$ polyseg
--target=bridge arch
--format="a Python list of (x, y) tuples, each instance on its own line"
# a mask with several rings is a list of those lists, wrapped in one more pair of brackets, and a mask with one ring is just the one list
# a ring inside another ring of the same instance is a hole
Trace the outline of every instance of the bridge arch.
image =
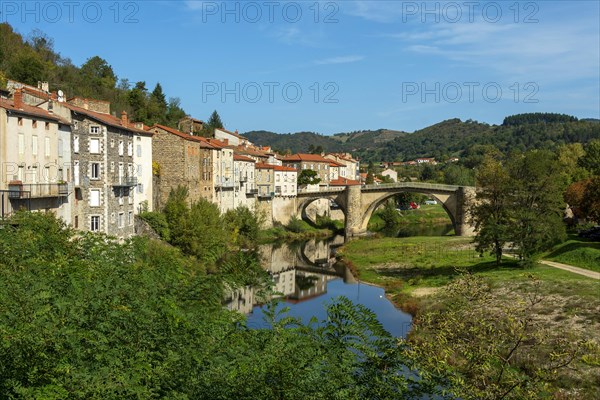
[(382, 194), (369, 205), (363, 213), (361, 220), (362, 220), (360, 228), (361, 230), (366, 231), (369, 222), (373, 214), (379, 206), (389, 199), (401, 193), (415, 193), (427, 195), (433, 197), (442, 206), (456, 231), (456, 220), (454, 215), (447, 205), (448, 195), (444, 194), (429, 193), (425, 191), (423, 191), (405, 189), (392, 192), (389, 192)]
[(307, 195), (302, 197), (299, 196), (298, 200), (297, 211), (297, 217), (304, 219), (309, 219), (306, 213), (306, 209), (307, 209), (309, 205), (318, 200), (323, 200), (334, 201), (340, 208), (346, 219), (347, 211), (345, 199), (345, 192), (342, 190), (338, 190), (334, 192), (329, 191), (327, 192), (315, 192), (307, 193)]

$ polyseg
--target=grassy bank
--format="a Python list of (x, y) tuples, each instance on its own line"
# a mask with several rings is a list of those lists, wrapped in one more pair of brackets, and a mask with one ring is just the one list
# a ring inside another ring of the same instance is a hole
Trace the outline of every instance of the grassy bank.
[[(437, 341), (436, 332), (418, 333), (421, 317), (435, 310), (443, 321), (446, 310), (458, 301), (447, 291), (448, 283), (457, 282), (468, 273), (484, 279), (490, 290), (487, 306), (490, 311), (509, 309), (523, 299), (539, 298), (539, 304), (529, 310), (535, 322), (551, 340), (560, 340), (568, 336), (577, 347), (581, 343), (581, 352), (573, 362), (574, 369), (562, 369), (548, 381), (548, 392), (538, 398), (580, 399), (595, 398), (600, 392), (597, 379), (600, 369), (600, 298), (600, 282), (562, 270), (539, 264), (529, 269), (522, 269), (513, 259), (505, 259), (498, 267), (491, 256), (480, 257), (473, 249), (470, 238), (452, 237), (411, 237), (407, 238), (368, 238), (348, 242), (338, 253), (355, 272), (360, 280), (382, 286), (390, 300), (404, 310), (416, 316), (416, 340)], [(528, 349), (534, 359), (541, 355), (537, 350)], [(459, 322), (457, 336), (467, 335), (467, 331), (461, 333)], [(527, 374), (526, 364), (521, 372)], [(562, 246), (574, 246), (568, 242)]]
[(543, 259), (562, 263), (582, 268), (588, 269), (593, 271), (600, 272), (600, 242), (592, 242), (586, 239), (578, 237), (576, 234), (572, 234), (567, 241), (557, 246), (542, 256)]
[[(440, 204), (434, 205), (423, 205), (418, 209), (412, 210), (414, 209), (398, 211), (401, 217), (401, 221), (403, 225), (416, 224), (432, 225), (443, 224), (450, 224), (451, 221), (446, 212)], [(381, 231), (385, 226), (385, 222), (381, 217), (379, 212), (375, 212), (370, 219), (368, 226), (369, 231), (376, 232)]]

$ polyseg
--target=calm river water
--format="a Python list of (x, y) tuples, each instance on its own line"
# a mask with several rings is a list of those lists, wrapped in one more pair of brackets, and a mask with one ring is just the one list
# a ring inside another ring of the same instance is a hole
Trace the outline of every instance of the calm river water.
[[(356, 304), (361, 304), (372, 310), (387, 331), (395, 337), (404, 337), (409, 332), (412, 316), (397, 309), (386, 297), (383, 289), (358, 282), (346, 268), (335, 266), (335, 250), (343, 244), (344, 238), (339, 236), (328, 240), (312, 240), (302, 243), (276, 245), (272, 244), (261, 246), (260, 251), (265, 261), (264, 266), (273, 278), (274, 288), (281, 300), (279, 307), (290, 307), (289, 315), (300, 318), (306, 323), (314, 316), (320, 321), (326, 319), (325, 306), (334, 299), (340, 296), (345, 296)], [(263, 318), (263, 306), (257, 306), (256, 292), (253, 288), (249, 287), (235, 291), (226, 301), (227, 308), (248, 314), (248, 326), (256, 328), (268, 327)]]

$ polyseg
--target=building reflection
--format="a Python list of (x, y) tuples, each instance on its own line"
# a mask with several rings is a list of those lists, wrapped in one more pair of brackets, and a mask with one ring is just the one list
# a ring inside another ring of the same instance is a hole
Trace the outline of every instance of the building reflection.
[(334, 279), (353, 280), (351, 274), (345, 269), (335, 265), (335, 250), (345, 242), (343, 236), (338, 236), (328, 240), (312, 240), (302, 243), (280, 244), (268, 244), (259, 246), (259, 252), (263, 261), (263, 266), (272, 278), (273, 284), (272, 291), (268, 297), (262, 296), (257, 296), (257, 289), (249, 286), (233, 290), (224, 300), (224, 307), (246, 314), (252, 312), (253, 307), (261, 302), (276, 298), (282, 298), (289, 303), (297, 303), (320, 296), (327, 292), (327, 283)]

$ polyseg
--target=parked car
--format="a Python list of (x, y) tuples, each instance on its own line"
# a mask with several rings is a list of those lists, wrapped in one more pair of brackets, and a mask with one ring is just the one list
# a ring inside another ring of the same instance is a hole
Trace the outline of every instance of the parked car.
[(425, 201), (425, 205), (436, 205), (437, 203), (437, 201), (436, 200), (432, 200), (430, 199)]

